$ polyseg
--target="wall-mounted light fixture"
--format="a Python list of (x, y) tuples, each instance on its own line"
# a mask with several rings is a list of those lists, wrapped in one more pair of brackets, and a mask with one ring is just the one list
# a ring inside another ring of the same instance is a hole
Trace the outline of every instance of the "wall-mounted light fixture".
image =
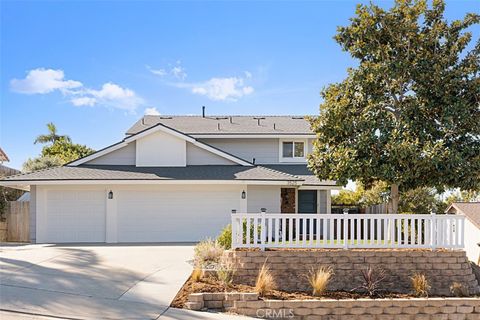
[(108, 193), (108, 199), (113, 199), (113, 192), (111, 189)]
[(246, 199), (246, 193), (244, 189), (241, 194), (241, 199)]
[(261, 212), (264, 213), (268, 210), (265, 208), (261, 208)]
[(237, 210), (236, 209), (232, 209), (231, 212), (232, 214), (236, 214), (237, 212)]

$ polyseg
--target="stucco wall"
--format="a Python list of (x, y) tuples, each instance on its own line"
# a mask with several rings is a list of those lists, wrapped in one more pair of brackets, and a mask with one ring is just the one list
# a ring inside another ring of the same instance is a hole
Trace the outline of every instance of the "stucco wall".
[(30, 238), (30, 242), (35, 243), (36, 243), (36, 219), (37, 221), (36, 212), (36, 207), (37, 203), (36, 190), (37, 187), (35, 185), (31, 185), (30, 188), (30, 201), (29, 199), (30, 204), (29, 211), (30, 209), (29, 216), (29, 226)]
[(186, 166), (186, 141), (170, 134), (159, 131), (138, 139), (136, 145), (136, 166), (177, 166), (181, 167)]
[(247, 209), (249, 213), (256, 213), (260, 212), (261, 208), (266, 208), (268, 213), (280, 213), (281, 195), (280, 186), (271, 186), (249, 185), (247, 191)]

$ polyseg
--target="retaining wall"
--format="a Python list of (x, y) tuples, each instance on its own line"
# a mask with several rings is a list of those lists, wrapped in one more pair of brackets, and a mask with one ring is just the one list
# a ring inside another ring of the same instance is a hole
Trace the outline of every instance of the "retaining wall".
[(391, 320), (399, 319), (408, 320), (428, 320), (441, 319), (476, 320), (480, 319), (480, 298), (430, 298), (394, 299), (370, 299), (320, 300), (259, 300), (257, 294), (249, 293), (196, 293), (190, 295), (186, 307), (195, 310), (209, 309), (220, 311), (227, 311), (258, 318), (273, 319), (326, 320)]
[(328, 290), (350, 290), (359, 286), (363, 283), (362, 272), (369, 266), (384, 269), (386, 277), (380, 286), (384, 289), (392, 292), (407, 293), (411, 292), (411, 277), (415, 272), (424, 273), (431, 286), (430, 295), (450, 295), (450, 287), (453, 281), (458, 282), (469, 288), (471, 294), (480, 293), (480, 288), (464, 251), (444, 250), (393, 250), (389, 249), (353, 250), (293, 250), (251, 251), (225, 251), (225, 258), (231, 262), (237, 269), (234, 282), (250, 285), (254, 285), (259, 271), (263, 264), (267, 263), (275, 278), (278, 289), (286, 291), (307, 291), (311, 290), (306, 277), (310, 270), (323, 266), (331, 266), (334, 270), (334, 275), (328, 286)]

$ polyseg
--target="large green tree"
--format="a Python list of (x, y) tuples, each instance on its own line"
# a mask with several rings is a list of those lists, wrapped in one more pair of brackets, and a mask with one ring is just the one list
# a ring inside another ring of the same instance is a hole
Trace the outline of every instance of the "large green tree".
[(34, 144), (40, 143), (43, 144), (52, 143), (52, 144), (61, 139), (62, 139), (68, 142), (72, 142), (68, 135), (60, 135), (57, 133), (57, 129), (54, 123), (50, 122), (51, 123), (47, 123), (48, 134), (42, 134), (38, 136), (37, 137), (34, 142)]
[(445, 3), (437, 0), (429, 8), (426, 1), (397, 0), (393, 8), (385, 10), (373, 4), (358, 6), (350, 25), (339, 28), (335, 39), (358, 63), (357, 67), (349, 69), (346, 79), (339, 83), (331, 84), (322, 91), (323, 102), (320, 107), (320, 116), (310, 119), (317, 136), (313, 153), (309, 158), (309, 164), (319, 178), (336, 180), (345, 185), (349, 179), (360, 181), (367, 186), (374, 181), (386, 181), (391, 188), (389, 211), (398, 213), (399, 190), (409, 190), (421, 187), (432, 187), (441, 191), (447, 188), (478, 189), (480, 184), (480, 40), (473, 44), (471, 34), (465, 30), (480, 20), (477, 14), (467, 14), (464, 19), (448, 22), (444, 17)]
[(73, 143), (67, 135), (58, 135), (56, 127), (53, 123), (48, 123), (47, 126), (49, 133), (45, 135), (39, 135), (36, 139), (34, 143), (38, 143), (38, 142), (46, 144), (42, 149), (40, 156), (35, 158), (29, 159), (23, 164), (23, 172), (30, 172), (51, 167), (59, 166), (95, 152), (94, 150), (84, 145)]

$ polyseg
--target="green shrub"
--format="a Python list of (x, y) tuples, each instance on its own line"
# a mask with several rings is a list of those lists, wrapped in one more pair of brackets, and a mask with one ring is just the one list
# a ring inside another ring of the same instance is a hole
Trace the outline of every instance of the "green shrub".
[(221, 246), (227, 250), (231, 249), (232, 243), (232, 229), (231, 224), (229, 224), (223, 229), (217, 238), (217, 240), (216, 240)]

